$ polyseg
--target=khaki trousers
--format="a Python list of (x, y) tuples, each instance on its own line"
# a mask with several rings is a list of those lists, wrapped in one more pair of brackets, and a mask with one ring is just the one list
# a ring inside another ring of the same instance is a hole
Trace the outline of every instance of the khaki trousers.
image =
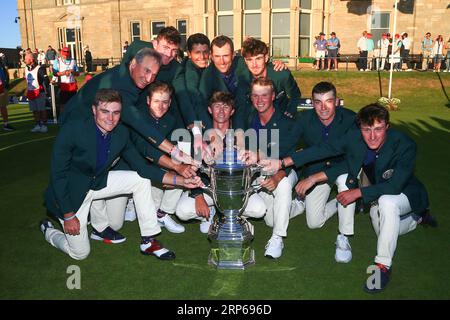
[[(85, 259), (90, 254), (90, 245), (87, 227), (88, 216), (91, 208), (91, 204), (97, 200), (113, 198), (126, 194), (132, 194), (135, 201), (136, 210), (139, 223), (140, 231), (142, 236), (151, 236), (162, 232), (157, 221), (156, 210), (151, 197), (151, 181), (140, 177), (135, 171), (110, 171), (108, 175), (107, 186), (100, 190), (89, 190), (84, 200), (76, 214), (76, 216), (80, 223), (80, 234), (74, 236), (66, 234), (56, 229), (48, 229), (45, 235), (46, 239), (50, 244), (64, 252), (74, 259), (79, 260)], [(98, 210), (91, 213), (91, 220), (93, 225), (105, 225), (105, 221), (117, 221), (117, 225), (123, 222), (124, 207), (122, 210), (113, 210), (108, 212), (107, 210)], [(62, 226), (64, 226), (64, 221), (60, 219)], [(103, 231), (102, 228), (97, 231)]]
[(293, 169), (288, 176), (283, 178), (279, 183), (276, 189), (271, 193), (264, 191), (258, 193), (264, 201), (267, 208), (267, 212), (264, 218), (266, 223), (269, 227), (273, 227), (273, 234), (283, 237), (287, 236), (287, 232), (290, 216), (290, 210), (291, 206), (293, 189), (298, 180), (296, 172)]
[[(328, 200), (331, 189), (329, 185), (325, 183), (318, 185), (305, 197), (306, 220), (309, 228), (314, 229), (321, 228), (329, 218), (331, 218), (338, 211), (339, 225), (339, 233), (346, 235), (354, 235), (354, 221), (355, 203), (350, 204), (345, 207), (338, 203), (336, 199)], [(338, 177), (335, 182), (339, 192), (348, 190), (346, 183), (348, 174), (343, 174)]]
[(370, 210), (370, 215), (374, 229), (378, 237), (377, 246), (377, 254), (375, 258), (375, 263), (380, 263), (389, 267), (392, 265), (392, 260), (396, 249), (398, 236), (409, 232), (415, 229), (417, 225), (417, 222), (411, 213), (411, 209), (409, 201), (405, 194), (402, 193), (398, 195), (383, 195), (378, 200), (378, 204), (372, 206)]

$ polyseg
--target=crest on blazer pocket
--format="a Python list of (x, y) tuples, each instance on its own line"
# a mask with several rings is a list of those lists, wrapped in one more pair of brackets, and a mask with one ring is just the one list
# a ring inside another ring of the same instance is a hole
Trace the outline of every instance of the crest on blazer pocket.
[(382, 177), (386, 180), (391, 178), (393, 174), (394, 170), (395, 169), (388, 169), (390, 170), (386, 170), (382, 175)]
[(120, 156), (118, 157), (112, 162), (111, 167), (114, 167), (120, 159), (121, 157)]

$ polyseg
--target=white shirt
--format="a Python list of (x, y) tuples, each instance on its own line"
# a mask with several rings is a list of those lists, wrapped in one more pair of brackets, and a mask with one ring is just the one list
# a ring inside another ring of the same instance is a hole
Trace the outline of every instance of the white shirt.
[(409, 38), (407, 37), (402, 40), (403, 44), (405, 50), (410, 50), (411, 44), (411, 42)]
[(367, 38), (363, 36), (360, 38), (359, 39), (357, 43), (357, 46), (360, 51), (367, 51), (366, 39)]

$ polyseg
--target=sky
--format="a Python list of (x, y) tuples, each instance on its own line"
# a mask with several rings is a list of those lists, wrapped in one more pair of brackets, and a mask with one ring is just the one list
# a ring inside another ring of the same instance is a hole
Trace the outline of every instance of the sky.
[(19, 45), (21, 45), (21, 42), (19, 28), (19, 23), (13, 22), (18, 15), (17, 8), (17, 0), (1, 0), (0, 3), (0, 48), (15, 48)]

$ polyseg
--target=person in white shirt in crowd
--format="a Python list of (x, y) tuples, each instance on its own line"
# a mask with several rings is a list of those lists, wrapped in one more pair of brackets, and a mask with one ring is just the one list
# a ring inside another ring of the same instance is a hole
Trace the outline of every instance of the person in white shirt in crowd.
[(37, 57), (38, 63), (38, 65), (46, 65), (46, 57), (44, 51), (45, 50), (40, 49)]
[(366, 39), (367, 59), (367, 66), (365, 70), (366, 71), (371, 71), (373, 68), (373, 60), (375, 56), (374, 53), (375, 46), (374, 43), (372, 36), (373, 37), (371, 33), (367, 33), (366, 35)]
[(367, 31), (363, 31), (362, 35), (359, 39), (357, 43), (357, 47), (359, 51), (359, 55), (360, 55), (358, 63), (358, 68), (361, 72), (367, 69), (367, 41), (366, 34), (367, 36)]
[(412, 71), (412, 66), (410, 61), (409, 60), (409, 56), (411, 45), (411, 41), (408, 37), (408, 35), (405, 31), (402, 35), (402, 38), (403, 50), (401, 53), (402, 60), (402, 64), (405, 63), (406, 63), (407, 67), (406, 71)]
[(443, 37), (442, 35), (438, 35), (434, 43), (433, 49), (432, 53), (434, 58), (434, 72), (440, 72), (441, 64), (441, 63), (443, 59), (443, 50), (444, 46)]
[(45, 65), (38, 65), (37, 55), (33, 53), (27, 53), (25, 56), (26, 69), (25, 70), (25, 78), (27, 82), (27, 96), (29, 103), (29, 108), (33, 113), (36, 123), (35, 127), (30, 131), (33, 132), (45, 133), (49, 130), (46, 125), (47, 120), (46, 99), (46, 90), (48, 83), (48, 78)]
[(395, 34), (395, 37), (392, 42), (392, 54), (391, 54), (389, 63), (394, 64), (393, 67), (393, 71), (400, 71), (401, 69), (401, 53), (402, 41), (400, 35), (401, 34)]
[(432, 59), (433, 49), (433, 40), (431, 37), (431, 33), (427, 32), (424, 39), (422, 41), (422, 70), (424, 71), (428, 70), (429, 63), (432, 62), (431, 57)]
[(377, 70), (383, 70), (385, 69), (385, 65), (388, 54), (389, 41), (387, 33), (383, 33), (381, 39), (377, 41), (377, 46), (379, 50), (379, 54), (377, 60)]

